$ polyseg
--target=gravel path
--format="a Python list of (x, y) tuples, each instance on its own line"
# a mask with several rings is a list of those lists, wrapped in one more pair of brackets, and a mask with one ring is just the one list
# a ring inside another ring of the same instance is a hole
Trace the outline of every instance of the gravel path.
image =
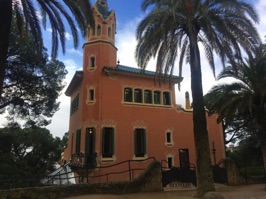
[[(66, 198), (64, 199), (190, 199), (195, 198), (196, 190), (195, 188), (186, 188), (180, 189), (174, 188), (172, 189), (168, 189), (164, 191), (159, 192), (145, 193), (125, 194), (121, 195), (107, 194), (95, 194), (79, 196), (72, 197)], [(218, 184), (216, 184), (216, 191), (220, 193), (227, 199), (266, 199), (266, 195), (265, 184), (248, 185), (236, 186), (229, 186)]]

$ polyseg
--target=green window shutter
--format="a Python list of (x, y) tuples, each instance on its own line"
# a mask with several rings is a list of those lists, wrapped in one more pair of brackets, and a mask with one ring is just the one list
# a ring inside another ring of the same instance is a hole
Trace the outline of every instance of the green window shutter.
[(135, 148), (134, 149), (136, 158), (137, 157), (144, 157), (146, 153), (146, 130), (144, 129), (135, 129), (134, 134), (134, 144)]
[(80, 149), (81, 135), (81, 130), (79, 130), (81, 129), (77, 130), (76, 135), (76, 154), (79, 154), (80, 153)]
[(114, 128), (103, 128), (102, 135), (102, 156), (105, 157), (112, 157), (114, 153)]
[(134, 132), (134, 153), (136, 157), (138, 152), (137, 150), (137, 146), (138, 148), (137, 143), (137, 129), (135, 129)]
[(112, 157), (114, 154), (114, 128), (112, 128), (111, 131), (111, 150), (110, 148), (111, 152), (110, 150)]
[(102, 155), (104, 158), (105, 152), (105, 128), (103, 128), (102, 131)]
[(146, 147), (147, 149), (146, 144), (146, 129), (143, 129), (143, 153), (145, 156), (146, 152)]
[(85, 141), (85, 153), (88, 154), (89, 154), (89, 128), (86, 128), (86, 132)]

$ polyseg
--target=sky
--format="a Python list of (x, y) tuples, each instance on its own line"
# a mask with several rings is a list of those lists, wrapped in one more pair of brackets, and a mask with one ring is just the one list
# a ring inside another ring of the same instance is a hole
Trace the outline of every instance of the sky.
[[(134, 55), (135, 48), (137, 43), (135, 37), (136, 28), (138, 24), (145, 15), (145, 14), (141, 9), (141, 4), (142, 0), (107, 0), (109, 10), (115, 10), (117, 27), (115, 38), (115, 44), (118, 49), (117, 54), (120, 64), (132, 67), (137, 67)], [(74, 50), (73, 44), (73, 40), (70, 33), (66, 32), (65, 34), (67, 39), (66, 46), (66, 53), (63, 55), (60, 48), (58, 59), (64, 63), (68, 72), (65, 81), (66, 85), (59, 99), (60, 103), (59, 111), (56, 112), (52, 118), (51, 124), (46, 127), (54, 137), (58, 137), (62, 138), (63, 136), (68, 130), (70, 111), (70, 98), (64, 95), (64, 93), (76, 70), (82, 70), (83, 52), (82, 45), (85, 41), (85, 38), (80, 38), (80, 44), (78, 48)], [(185, 92), (188, 91), (191, 97), (190, 80), (190, 70), (189, 66), (184, 66), (183, 71), (183, 79), (180, 92), (176, 87), (176, 104), (181, 104), (183, 107), (185, 103)], [(266, 0), (249, 0), (256, 8), (260, 17), (260, 23), (257, 27), (263, 41), (266, 34)], [(217, 83), (210, 68), (207, 63), (202, 57), (201, 63), (202, 67), (203, 91), (206, 94), (210, 88)], [(44, 33), (45, 45), (48, 49), (48, 54), (51, 46), (51, 32), (48, 27)], [(149, 70), (154, 70), (155, 66), (155, 62), (152, 59), (147, 68)], [(222, 67), (218, 60), (216, 62), (216, 74), (218, 74)], [(0, 124), (4, 124), (3, 114), (0, 118)], [(178, 71), (176, 70), (173, 75), (178, 75)], [(91, 0), (91, 3), (95, 3), (96, 0)], [(178, 68), (177, 63), (176, 66)]]

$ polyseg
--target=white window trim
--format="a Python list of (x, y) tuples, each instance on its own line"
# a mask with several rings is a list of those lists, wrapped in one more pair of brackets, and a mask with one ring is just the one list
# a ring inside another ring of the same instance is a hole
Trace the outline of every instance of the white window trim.
[[(165, 145), (168, 147), (173, 147), (174, 146), (173, 135), (173, 131), (168, 129), (168, 130), (165, 131)], [(170, 140), (171, 138), (170, 142), (167, 142), (167, 133), (170, 133)]]

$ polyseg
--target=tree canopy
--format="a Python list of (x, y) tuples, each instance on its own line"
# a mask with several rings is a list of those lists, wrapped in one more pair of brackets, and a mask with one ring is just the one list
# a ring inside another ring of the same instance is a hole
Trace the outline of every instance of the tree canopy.
[(14, 21), (20, 31), (25, 29), (33, 34), (34, 42), (34, 47), (40, 54), (43, 49), (43, 37), (41, 24), (45, 30), (47, 25), (50, 25), (52, 32), (51, 45), (52, 43), (51, 56), (53, 60), (57, 57), (59, 45), (60, 43), (64, 54), (65, 50), (66, 32), (66, 26), (69, 26), (73, 39), (75, 49), (78, 45), (79, 31), (84, 38), (86, 34), (87, 26), (90, 25), (94, 29), (94, 19), (92, 13), (91, 4), (89, 0), (51, 0), (47, 1), (39, 0), (29, 0), (25, 1), (9, 0), (0, 0), (0, 66), (0, 104), (2, 104), (2, 93), (6, 72), (6, 64), (12, 20)]
[(259, 17), (252, 5), (243, 1), (235, 0), (167, 0), (163, 1), (159, 0), (143, 0), (142, 7), (144, 11), (149, 11), (143, 20), (138, 24), (136, 35), (138, 41), (135, 54), (139, 68), (145, 69), (149, 61), (152, 57), (156, 57), (157, 61), (156, 66), (156, 71), (159, 77), (163, 74), (173, 74), (176, 58), (179, 57), (179, 74), (182, 75), (182, 67), (184, 59), (190, 65), (191, 75), (191, 86), (193, 102), (193, 116), (194, 132), (197, 166), (197, 192), (198, 196), (203, 196), (206, 192), (215, 190), (212, 175), (208, 135), (204, 105), (202, 85), (202, 81), (201, 60), (199, 44), (202, 44), (206, 57), (213, 72), (215, 75), (215, 67), (214, 56), (216, 53), (224, 65), (228, 60), (235, 66), (234, 62), (236, 57), (241, 60), (243, 50), (250, 55), (255, 51), (253, 44), (261, 43), (259, 35), (253, 23), (258, 23)]
[(26, 124), (31, 125), (36, 125), (41, 126), (49, 124), (49, 120), (58, 109), (60, 104), (57, 100), (61, 91), (65, 85), (63, 81), (67, 72), (63, 63), (57, 60), (52, 61), (48, 59), (47, 49), (46, 51), (45, 47), (40, 55), (34, 46), (34, 40), (31, 34), (24, 32), (20, 35), (15, 25), (12, 28), (10, 39), (10, 43), (8, 51), (6, 75), (3, 87), (2, 103), (0, 105), (0, 109), (3, 112), (8, 111), (8, 119), (12, 122), (16, 122), (18, 119), (26, 121)]
[(250, 56), (244, 61), (237, 62), (238, 71), (235, 71), (231, 65), (227, 67), (219, 74), (218, 79), (222, 79), (228, 77), (233, 77), (236, 81), (229, 83), (215, 85), (207, 94), (205, 98), (205, 102), (210, 114), (217, 113), (219, 116), (219, 121), (224, 121), (228, 123), (230, 129), (230, 124), (240, 120), (245, 124), (243, 133), (251, 133), (252, 136), (257, 136), (260, 144), (264, 160), (264, 166), (266, 166), (266, 61), (265, 46), (261, 44), (257, 49), (256, 53), (254, 57)]
[[(46, 129), (37, 127), (31, 128), (9, 127), (11, 128), (4, 128), (0, 129), (0, 162), (1, 160), (0, 168), (0, 179), (12, 180), (12, 176), (13, 177), (18, 179), (21, 178), (21, 183), (16, 186), (22, 186), (27, 184), (26, 179), (34, 179), (38, 180), (54, 170), (54, 166), (55, 162), (59, 161), (61, 153), (63, 148), (63, 144), (60, 138), (53, 138), (52, 134)], [(0, 188), (9, 188), (9, 183), (1, 183)]]

